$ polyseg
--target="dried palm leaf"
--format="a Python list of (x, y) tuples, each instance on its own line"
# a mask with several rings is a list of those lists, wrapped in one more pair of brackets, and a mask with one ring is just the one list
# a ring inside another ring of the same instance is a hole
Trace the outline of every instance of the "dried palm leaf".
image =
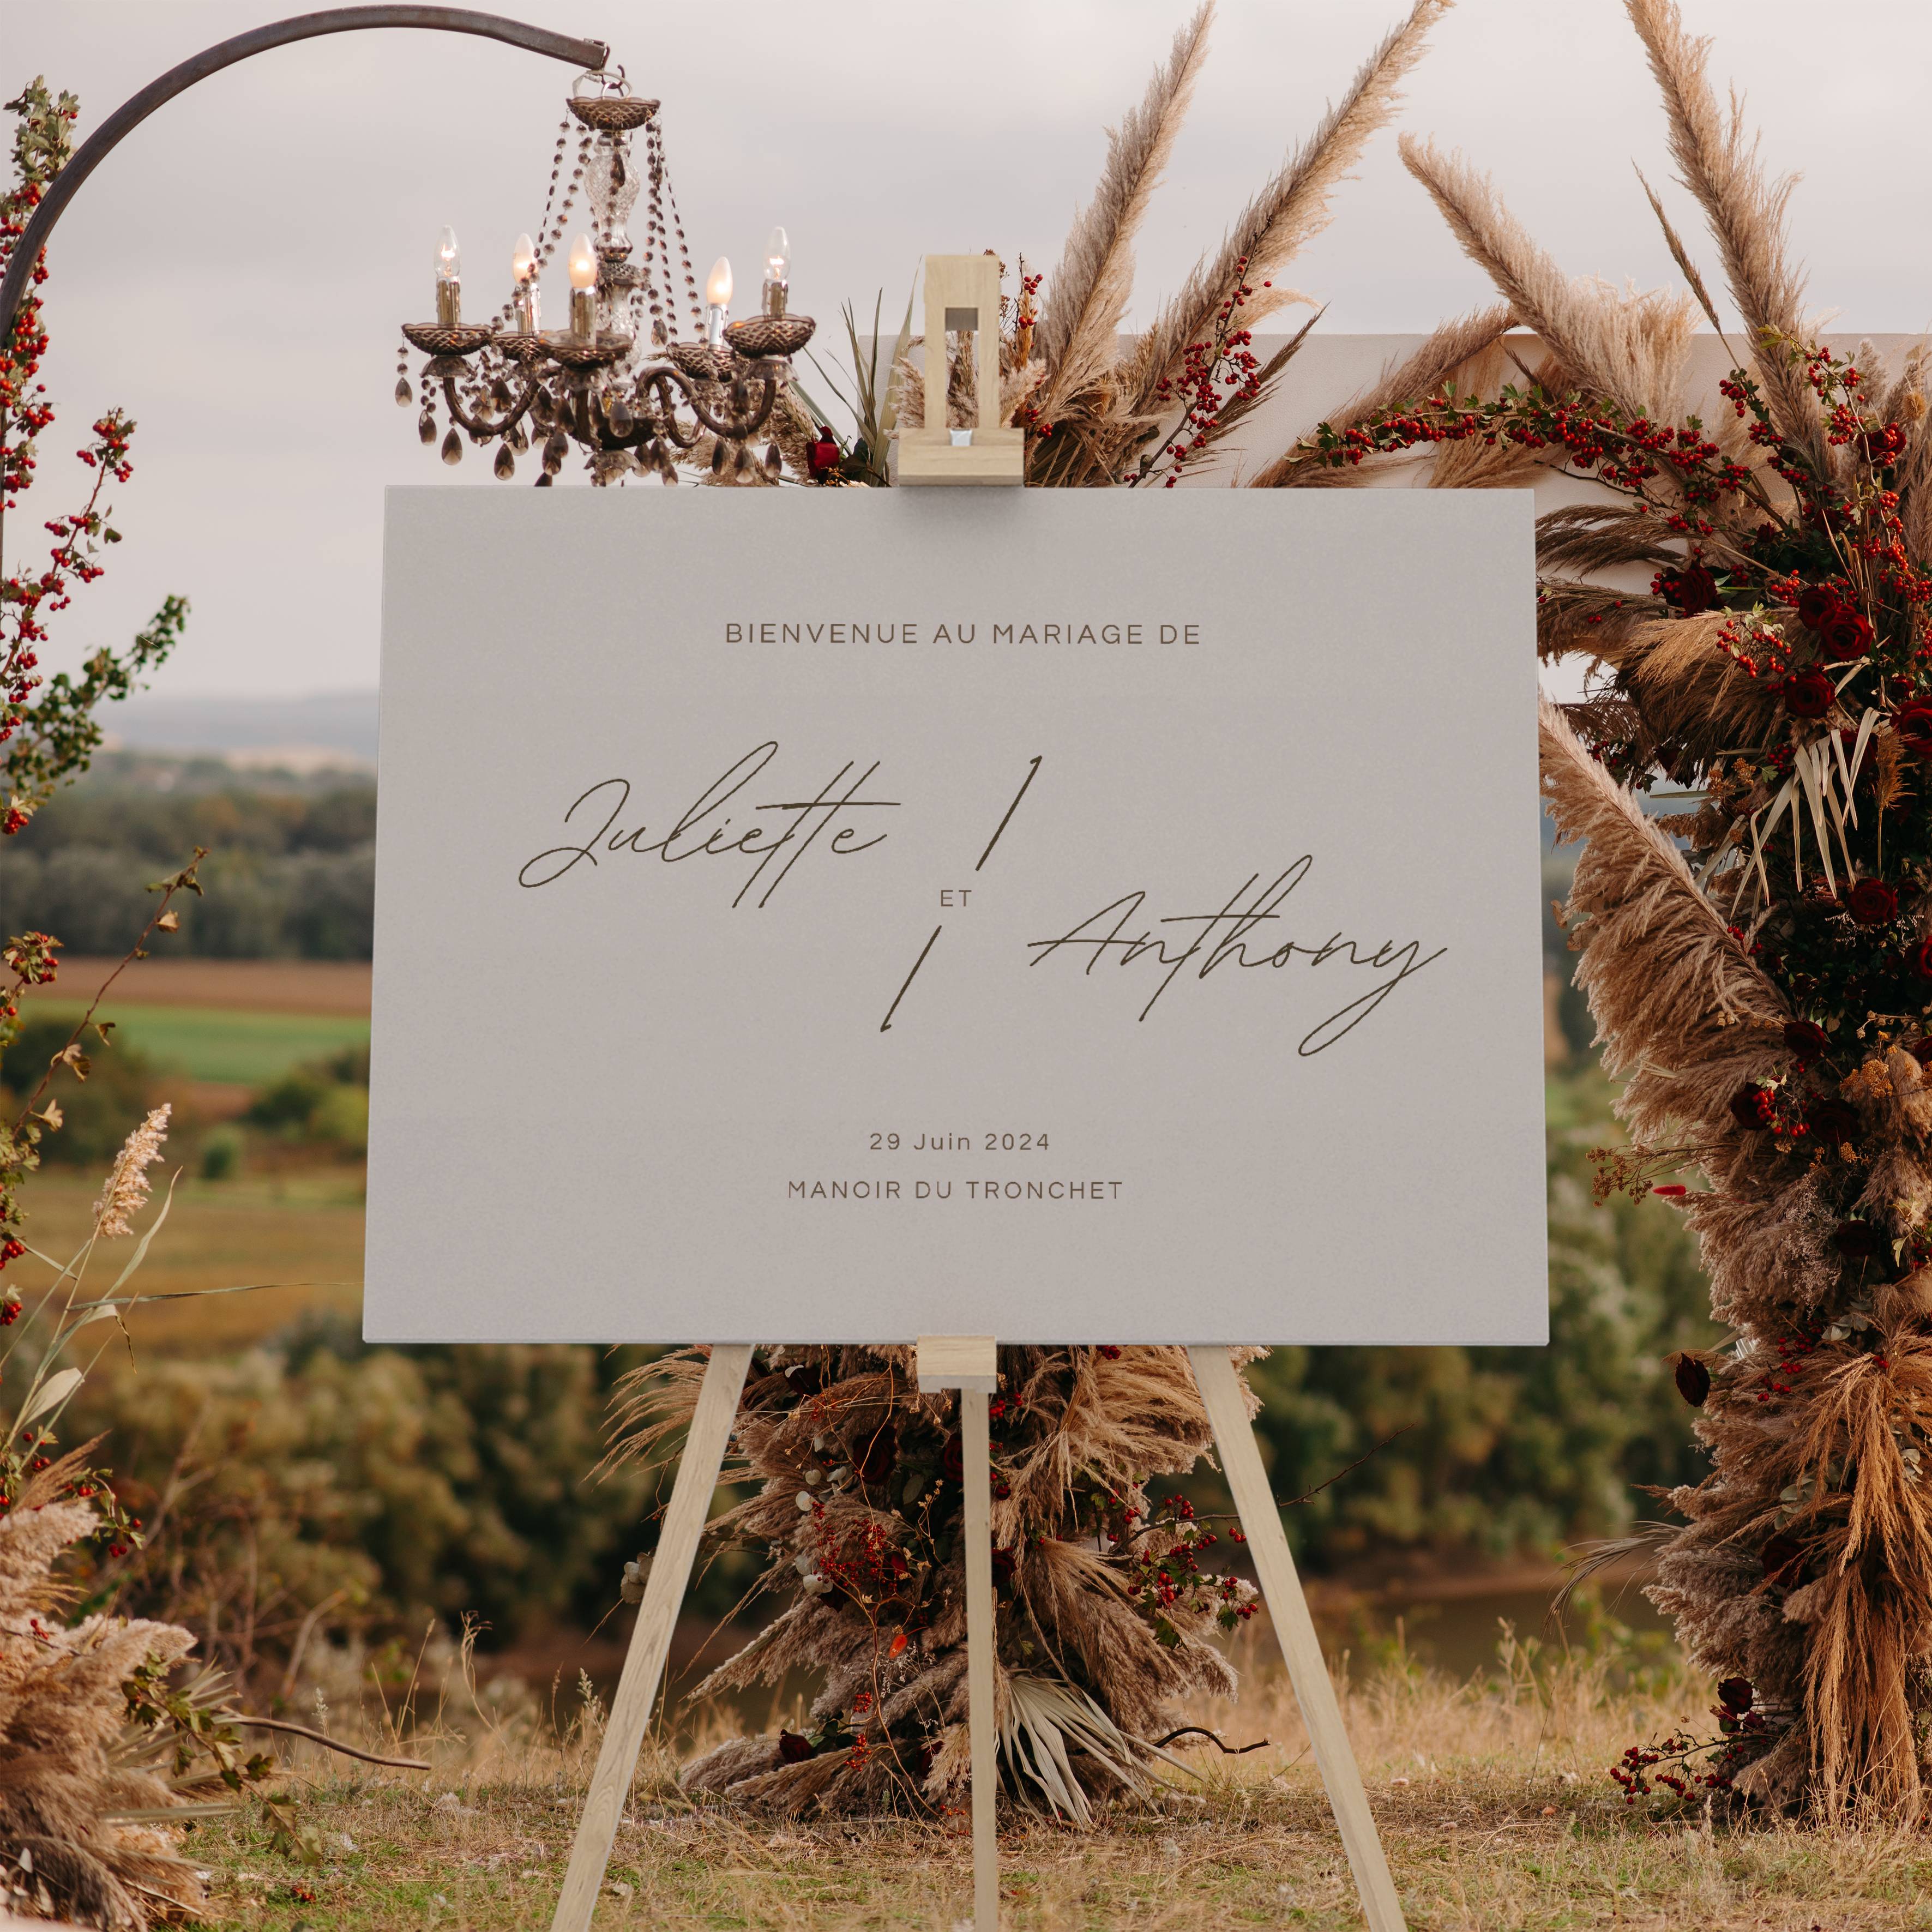
[(1137, 1797), (1150, 1795), (1154, 1784), (1137, 1760), (1138, 1747), (1085, 1692), (1066, 1684), (1026, 1672), (1007, 1676), (998, 1729), (998, 1754), (1010, 1786), (1022, 1804), (1087, 1827), (1093, 1822), (1092, 1805), (1072, 1757), (1083, 1756), (1111, 1782)]

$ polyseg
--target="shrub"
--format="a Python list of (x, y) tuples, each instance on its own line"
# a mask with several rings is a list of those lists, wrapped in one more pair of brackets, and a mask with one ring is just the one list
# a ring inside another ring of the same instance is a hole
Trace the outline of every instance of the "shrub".
[(76, 1442), (105, 1431), (118, 1493), (149, 1528), (150, 1544), (96, 1582), (124, 1612), (166, 1616), (198, 1630), (210, 1652), (245, 1674), (266, 1660), (279, 1670), (313, 1611), (328, 1626), (354, 1628), (371, 1636), (420, 1636), (424, 1618), (482, 1618), (490, 1648), (557, 1618), (593, 1623), (615, 1603), (622, 1562), (648, 1539), (639, 1521), (656, 1475), (648, 1469), (593, 1486), (586, 1474), (600, 1456), (604, 1395), (616, 1372), (640, 1360), (640, 1352), (566, 1347), (369, 1348), (340, 1319), (307, 1322), (278, 1345), (224, 1364), (104, 1359), (76, 1399), (64, 1432)]

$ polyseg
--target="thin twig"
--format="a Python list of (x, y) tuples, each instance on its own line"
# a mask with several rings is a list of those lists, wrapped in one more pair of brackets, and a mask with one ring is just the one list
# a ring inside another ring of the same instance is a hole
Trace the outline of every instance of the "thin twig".
[(368, 1753), (298, 1724), (282, 1719), (230, 1712), (221, 1714), (223, 1720), (248, 1727), (264, 1729), (300, 1736), (334, 1751), (382, 1768), (427, 1772), (434, 1768), (428, 1762), (415, 1760), (388, 1757)]
[(1267, 1747), (1270, 1740), (1264, 1737), (1243, 1747), (1230, 1747), (1215, 1732), (1201, 1726), (1186, 1725), (1178, 1728), (1155, 1742), (1156, 1748), (1163, 1748), (1183, 1737), (1193, 1736), (1207, 1738), (1226, 1755), (1241, 1755)]

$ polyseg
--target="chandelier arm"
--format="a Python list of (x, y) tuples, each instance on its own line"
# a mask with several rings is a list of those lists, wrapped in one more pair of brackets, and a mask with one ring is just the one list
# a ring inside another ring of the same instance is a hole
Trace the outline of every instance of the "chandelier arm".
[(484, 418), (472, 417), (462, 406), (453, 376), (445, 376), (441, 381), (446, 409), (452, 418), (473, 436), (484, 439), (500, 437), (511, 430), (532, 406), (542, 385), (536, 378), (527, 378), (524, 392), (504, 418), (494, 424)]
[(124, 102), (84, 142), (50, 185), (15, 245), (0, 288), (0, 346), (10, 340), (17, 311), (52, 230), (86, 178), (118, 142), (155, 110), (197, 82), (250, 56), (292, 43), (344, 32), (396, 28), (443, 31), (490, 38), (595, 73), (608, 62), (610, 49), (603, 41), (571, 37), (508, 18), (462, 8), (410, 4), (349, 6), (305, 14), (256, 28), (209, 47), (172, 68)]
[(654, 385), (659, 392), (658, 404), (666, 427), (662, 433), (680, 448), (688, 450), (694, 447), (699, 439), (699, 432), (694, 429), (688, 435), (683, 433), (676, 414), (676, 398), (670, 392), (673, 382), (688, 390), (688, 386), (674, 370), (666, 369), (655, 376)]
[(776, 399), (778, 382), (773, 376), (766, 374), (760, 378), (763, 389), (762, 402), (754, 414), (740, 424), (713, 416), (694, 389), (686, 385), (690, 405), (695, 417), (712, 434), (732, 441), (742, 441), (756, 434), (770, 416)]

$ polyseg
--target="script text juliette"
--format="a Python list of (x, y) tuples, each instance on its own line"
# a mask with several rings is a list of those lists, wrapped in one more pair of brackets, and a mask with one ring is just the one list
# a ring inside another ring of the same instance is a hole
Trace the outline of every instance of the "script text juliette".
[(880, 767), (876, 759), (862, 768), (849, 759), (808, 798), (738, 803), (734, 814), (727, 809), (778, 755), (778, 743), (768, 740), (735, 762), (678, 817), (668, 831), (653, 838), (649, 824), (623, 824), (632, 786), (622, 776), (602, 780), (582, 793), (564, 814), (565, 824), (578, 830), (582, 842), (551, 847), (526, 860), (518, 873), (520, 884), (531, 890), (554, 884), (584, 862), (595, 868), (606, 855), (653, 856), (668, 864), (699, 858), (755, 860), (730, 902), (764, 907), (807, 850), (823, 838), (824, 850), (839, 857), (854, 856), (884, 842), (887, 835), (862, 814), (899, 808), (902, 801), (860, 795)]

